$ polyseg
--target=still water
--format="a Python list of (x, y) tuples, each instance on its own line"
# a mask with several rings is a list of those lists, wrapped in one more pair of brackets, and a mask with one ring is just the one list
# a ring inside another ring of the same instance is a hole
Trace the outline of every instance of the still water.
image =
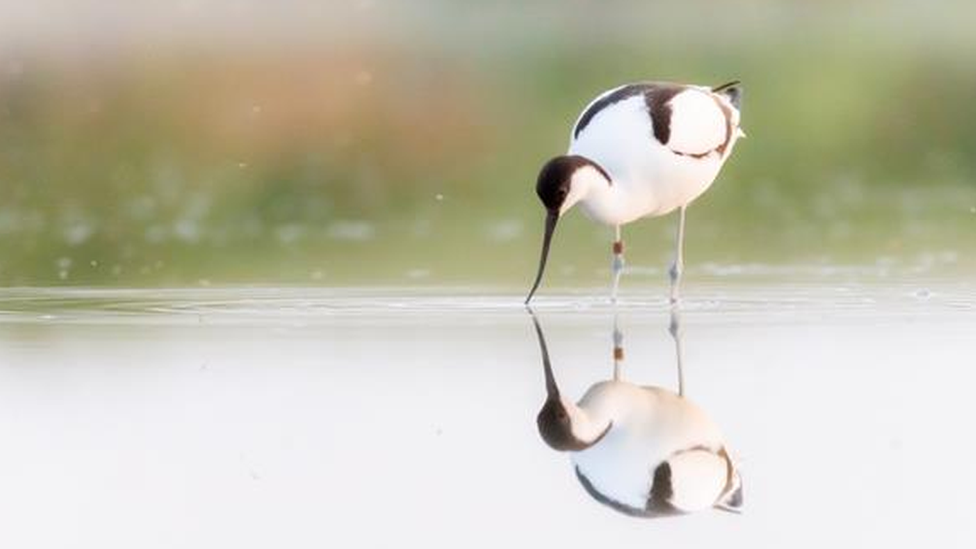
[[(688, 285), (674, 338), (663, 288), (627, 289), (619, 306), (613, 309), (598, 290), (541, 295), (535, 305), (539, 334), (519, 295), (466, 289), (456, 291), (350, 290), (247, 288), (175, 290), (12, 289), (0, 291), (0, 543), (1, 547), (314, 547), (687, 546), (820, 547), (847, 544), (973, 546), (976, 484), (973, 382), (976, 351), (976, 286), (966, 281)], [(601, 438), (584, 450), (557, 452), (542, 438), (536, 416), (547, 401), (546, 369), (539, 341), (545, 341), (551, 376), (564, 400), (575, 403), (592, 387), (627, 387), (644, 406), (635, 425), (616, 404), (602, 416)], [(620, 511), (647, 503), (661, 460), (668, 461), (675, 503), (699, 511), (648, 518)], [(741, 482), (741, 509), (711, 509), (710, 497), (730, 496), (725, 457)], [(674, 457), (691, 448), (700, 454), (689, 462)]]

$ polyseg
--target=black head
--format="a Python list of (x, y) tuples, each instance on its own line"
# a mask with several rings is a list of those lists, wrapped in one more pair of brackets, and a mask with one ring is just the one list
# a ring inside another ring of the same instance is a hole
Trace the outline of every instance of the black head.
[(583, 163), (583, 157), (575, 156), (559, 156), (548, 161), (541, 169), (537, 179), (536, 192), (547, 212), (555, 212), (557, 215), (569, 194), (571, 185), (572, 175)]
[[(578, 170), (584, 167), (590, 167), (597, 170), (609, 183), (610, 178), (600, 166), (585, 157), (576, 155), (557, 156), (549, 161), (540, 170), (536, 186), (536, 192), (547, 212), (542, 252), (535, 282), (525, 302), (527, 305), (541, 282), (551, 240), (560, 214), (573, 204), (567, 204), (567, 199), (571, 196), (573, 176)], [(578, 200), (578, 196), (573, 201)]]
[(580, 168), (587, 167), (595, 169), (609, 182), (610, 178), (603, 168), (586, 157), (575, 155), (565, 155), (550, 159), (540, 170), (536, 186), (536, 192), (547, 211), (559, 214), (570, 194), (573, 176)]
[(600, 442), (612, 428), (612, 423), (608, 424), (593, 440), (586, 441), (579, 438), (573, 432), (572, 420), (565, 405), (558, 397), (548, 398), (537, 416), (537, 425), (540, 436), (548, 446), (558, 451), (582, 451)]
[(544, 335), (540, 324), (531, 308), (527, 308), (534, 325), (542, 357), (547, 395), (546, 401), (537, 416), (537, 426), (541, 437), (548, 446), (559, 451), (581, 451), (599, 442), (609, 431), (612, 425), (608, 425), (594, 440), (588, 441), (580, 440), (573, 432), (572, 418), (561, 398), (559, 390), (554, 377)]
[(575, 437), (572, 432), (572, 427), (569, 415), (562, 402), (557, 398), (548, 398), (537, 416), (537, 425), (540, 436), (548, 446), (558, 451), (580, 451), (592, 445), (584, 442)]

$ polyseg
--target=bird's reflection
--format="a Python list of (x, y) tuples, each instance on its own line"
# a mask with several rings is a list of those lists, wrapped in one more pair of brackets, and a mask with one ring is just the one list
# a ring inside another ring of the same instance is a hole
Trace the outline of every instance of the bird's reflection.
[(678, 392), (655, 386), (640, 386), (623, 380), (621, 369), (623, 358), (622, 337), (615, 314), (614, 325), (614, 366), (612, 379), (592, 384), (577, 404), (562, 394), (555, 379), (542, 328), (534, 313), (530, 311), (540, 346), (545, 376), (547, 398), (537, 417), (538, 430), (543, 440), (554, 450), (569, 452), (577, 477), (588, 494), (601, 503), (628, 515), (650, 517), (687, 513), (712, 508), (739, 512), (743, 503), (741, 478), (719, 429), (703, 410), (683, 396), (680, 317), (677, 310), (673, 310), (670, 330), (675, 339), (678, 364)]

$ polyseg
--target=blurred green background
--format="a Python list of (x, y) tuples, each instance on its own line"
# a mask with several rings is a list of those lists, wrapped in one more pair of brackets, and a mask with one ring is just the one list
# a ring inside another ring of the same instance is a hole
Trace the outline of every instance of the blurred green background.
[[(362, 0), (357, 2), (183, 2), (161, 7), (148, 2), (2, 3), (0, 22), (0, 285), (99, 285), (144, 286), (223, 284), (410, 285), (459, 284), (528, 286), (537, 260), (543, 214), (533, 193), (537, 170), (546, 159), (565, 151), (572, 122), (593, 95), (623, 82), (651, 79), (715, 84), (738, 78), (745, 84), (743, 126), (748, 132), (711, 190), (689, 209), (687, 251), (688, 272), (734, 273), (759, 266), (863, 266), (912, 273), (967, 275), (976, 271), (976, 84), (976, 9), (971, 2), (681, 2), (475, 2)], [(557, 236), (548, 279), (554, 285), (604, 283), (609, 267), (609, 232), (573, 212)], [(628, 260), (653, 283), (663, 283), (674, 219), (651, 219), (627, 227)]]

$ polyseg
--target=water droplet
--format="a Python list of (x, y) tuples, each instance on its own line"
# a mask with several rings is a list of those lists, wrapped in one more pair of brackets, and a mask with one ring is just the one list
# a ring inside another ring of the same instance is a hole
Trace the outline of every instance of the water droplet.
[(435, 195), (435, 200), (439, 201), (443, 201), (444, 199), (444, 195), (439, 193)]

